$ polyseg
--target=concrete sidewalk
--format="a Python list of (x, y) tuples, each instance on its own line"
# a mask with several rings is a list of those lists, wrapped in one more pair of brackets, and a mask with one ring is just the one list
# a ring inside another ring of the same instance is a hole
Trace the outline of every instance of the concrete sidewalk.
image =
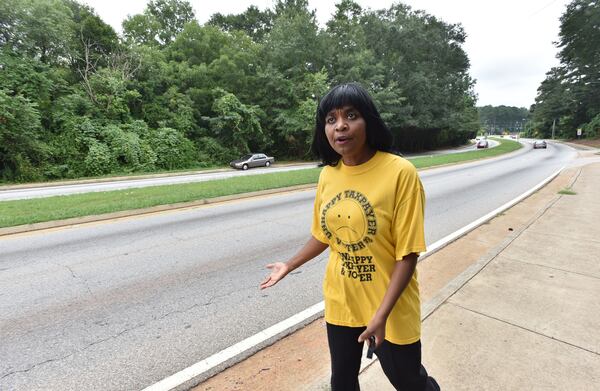
[[(418, 269), (424, 320), (422, 337), (424, 365), (444, 390), (597, 390), (600, 380), (600, 157), (596, 151), (580, 151), (580, 158), (544, 187), (513, 207), (419, 262)], [(321, 318), (199, 384), (194, 391), (253, 390), (329, 391), (330, 364), (324, 322)], [(360, 380), (362, 391), (392, 390), (378, 362), (364, 359)], [(571, 187), (576, 195), (563, 195), (558, 192)]]
[[(489, 251), (452, 281), (428, 302), (430, 315), (424, 319), (422, 336), (424, 365), (444, 390), (600, 390), (600, 163), (573, 168), (571, 188), (575, 195), (551, 194), (546, 188), (539, 192), (546, 197), (536, 201), (534, 196), (524, 201), (539, 210), (519, 229), (509, 227), (503, 241)], [(361, 373), (360, 379), (362, 390), (393, 390), (376, 362)]]

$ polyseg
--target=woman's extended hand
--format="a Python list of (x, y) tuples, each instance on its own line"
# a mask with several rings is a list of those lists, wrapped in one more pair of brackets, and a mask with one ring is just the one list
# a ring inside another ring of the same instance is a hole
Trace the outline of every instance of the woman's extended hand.
[(371, 335), (375, 335), (375, 348), (378, 348), (383, 342), (385, 338), (385, 330), (387, 318), (382, 318), (376, 315), (371, 319), (365, 331), (359, 336), (358, 341), (360, 343), (368, 339)]
[(290, 267), (286, 263), (280, 262), (270, 264), (266, 265), (267, 268), (272, 270), (270, 274), (260, 285), (260, 289), (264, 289), (272, 286), (285, 277), (290, 271)]

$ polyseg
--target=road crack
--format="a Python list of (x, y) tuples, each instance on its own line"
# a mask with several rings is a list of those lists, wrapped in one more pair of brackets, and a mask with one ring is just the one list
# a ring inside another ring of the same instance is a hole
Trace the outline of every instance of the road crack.
[(92, 291), (87, 280), (87, 279), (84, 278), (77, 275), (73, 269), (69, 266), (58, 263), (53, 263), (57, 266), (66, 268), (70, 272), (72, 277), (76, 280), (81, 282), (87, 291), (89, 295), (97, 301), (100, 302), (96, 297)]
[(20, 373), (27, 373), (35, 368), (49, 363), (63, 360), (73, 355), (73, 353), (63, 357), (50, 359), (39, 363), (34, 364), (30, 367), (26, 369), (20, 370), (16, 370), (3, 375), (0, 378), (0, 380), (2, 380), (9, 376), (11, 376)]
[[(143, 322), (124, 329), (110, 336), (91, 342), (71, 353), (63, 356), (49, 359), (34, 364), (25, 369), (15, 370), (2, 375), (0, 378), (2, 380), (8, 377), (21, 373), (27, 373), (41, 366), (61, 361), (69, 358), (79, 353), (82, 353), (95, 346), (119, 338), (125, 334), (143, 327), (150, 323), (162, 320), (173, 315), (185, 313), (199, 307), (206, 307), (215, 304), (216, 301), (234, 294), (240, 292), (255, 288), (255, 285), (243, 287), (238, 290), (233, 291), (218, 295), (213, 295), (207, 300), (200, 303), (196, 303), (183, 309), (170, 311), (162, 315), (153, 317), (147, 322)], [(69, 267), (65, 265), (57, 265), (68, 269), (74, 279), (86, 281), (80, 277)], [(88, 289), (89, 293), (93, 296), (92, 292)]]

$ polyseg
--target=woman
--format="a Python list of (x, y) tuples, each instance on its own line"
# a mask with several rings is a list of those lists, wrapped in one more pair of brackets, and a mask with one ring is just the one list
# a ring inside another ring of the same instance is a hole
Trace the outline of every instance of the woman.
[(416, 170), (413, 165), (404, 159), (388, 152), (392, 145), (392, 135), (381, 118), (369, 94), (358, 84), (344, 84), (331, 88), (318, 105), (315, 132), (312, 148), (314, 153), (322, 159), (324, 166), (319, 179), (313, 213), (312, 236), (300, 251), (285, 263), (279, 262), (267, 265), (272, 272), (261, 284), (261, 289), (271, 287), (292, 271), (330, 247), (330, 256), (323, 285), (325, 300), (325, 317), (332, 365), (331, 390), (359, 390), (358, 376), (364, 342), (374, 336), (375, 352), (388, 379), (399, 390), (416, 390), (439, 389), (433, 379), (429, 378), (421, 363), (420, 326), (420, 301), (415, 269), (419, 253), (426, 250), (423, 231), (424, 208), (424, 192)]

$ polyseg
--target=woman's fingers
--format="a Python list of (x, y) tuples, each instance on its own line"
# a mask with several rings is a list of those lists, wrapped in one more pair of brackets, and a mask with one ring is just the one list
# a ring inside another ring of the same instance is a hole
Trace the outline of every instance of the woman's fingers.
[[(277, 271), (274, 271), (269, 275), (261, 282), (260, 287), (262, 289), (267, 288), (273, 285), (277, 282), (278, 278), (277, 280), (274, 275)], [(270, 264), (266, 266), (267, 268), (272, 269), (274, 266), (274, 264)]]
[(264, 289), (269, 287), (271, 285), (268, 285), (268, 280), (263, 282), (260, 285), (260, 289)]
[(281, 263), (272, 263), (266, 265), (266, 268), (271, 269), (271, 272), (269, 276), (268, 275), (262, 283), (261, 281), (260, 288), (262, 289), (267, 288), (276, 284), (282, 277), (282, 270)]
[(384, 339), (385, 338), (379, 335), (378, 336), (377, 330), (371, 330), (368, 328), (362, 333), (361, 333), (358, 339), (358, 342), (361, 343), (368, 340), (370, 336), (374, 336), (375, 338), (375, 343), (376, 347), (380, 346)]
[(367, 329), (361, 333), (361, 334), (358, 339), (358, 342), (361, 343), (369, 338), (369, 336), (374, 334)]

